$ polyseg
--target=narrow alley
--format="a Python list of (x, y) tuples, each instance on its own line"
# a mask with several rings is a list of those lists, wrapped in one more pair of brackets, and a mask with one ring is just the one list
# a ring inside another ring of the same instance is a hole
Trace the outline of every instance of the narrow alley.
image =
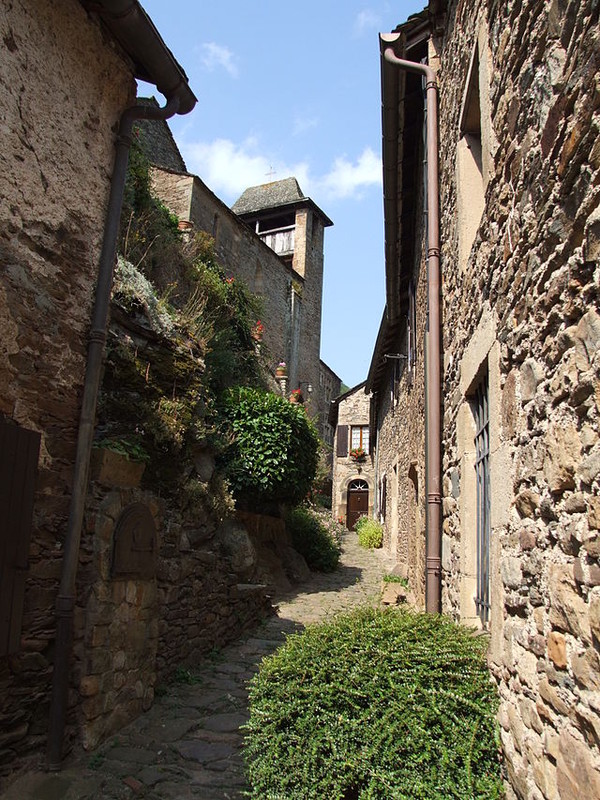
[(183, 800), (194, 798), (205, 800), (228, 800), (241, 797), (244, 786), (244, 767), (241, 753), (242, 735), (239, 728), (247, 719), (247, 682), (257, 670), (261, 659), (275, 650), (288, 634), (336, 613), (367, 603), (375, 604), (379, 601), (381, 578), (394, 565), (385, 551), (361, 549), (353, 532), (345, 536), (339, 569), (330, 574), (315, 573), (296, 592), (277, 599), (278, 612), (251, 636), (230, 645), (194, 668), (179, 670), (174, 680), (159, 693), (152, 709), (93, 752), (73, 754), (59, 774), (29, 773), (12, 785), (2, 800), (126, 800), (131, 797), (151, 800)]

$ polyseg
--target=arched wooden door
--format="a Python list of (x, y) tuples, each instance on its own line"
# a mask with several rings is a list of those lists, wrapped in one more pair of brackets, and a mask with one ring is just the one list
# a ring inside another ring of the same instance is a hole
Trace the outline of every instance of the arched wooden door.
[(369, 495), (368, 482), (358, 479), (350, 482), (348, 489), (346, 526), (348, 530), (352, 530), (359, 517), (364, 516), (368, 514), (369, 500)]

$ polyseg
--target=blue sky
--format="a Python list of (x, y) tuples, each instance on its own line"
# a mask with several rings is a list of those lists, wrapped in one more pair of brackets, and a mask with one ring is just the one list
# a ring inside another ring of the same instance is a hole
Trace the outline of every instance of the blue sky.
[[(259, 4), (230, 0), (206, 2), (187, 0), (141, 0), (144, 7), (186, 73), (199, 102), (191, 114), (171, 120), (170, 126), (190, 171), (199, 175), (224, 202), (231, 205), (246, 187), (295, 175), (304, 193), (312, 198), (335, 223), (326, 232), (321, 357), (351, 387), (366, 378), (384, 303), (384, 270), (381, 165), (380, 85), (378, 31), (389, 31), (426, 5), (425, 0), (357, 2), (353, 0), (305, 0), (301, 3), (264, 0)], [(148, 87), (141, 84), (140, 94), (148, 94)]]

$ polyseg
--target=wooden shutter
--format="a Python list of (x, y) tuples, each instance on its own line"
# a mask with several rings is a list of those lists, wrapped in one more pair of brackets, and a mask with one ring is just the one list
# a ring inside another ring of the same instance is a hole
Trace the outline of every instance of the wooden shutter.
[(348, 454), (348, 425), (338, 425), (337, 430), (337, 446), (336, 453), (337, 457), (346, 457)]
[(0, 655), (15, 652), (19, 649), (25, 581), (27, 569), (35, 484), (40, 443), (40, 434), (0, 420)]

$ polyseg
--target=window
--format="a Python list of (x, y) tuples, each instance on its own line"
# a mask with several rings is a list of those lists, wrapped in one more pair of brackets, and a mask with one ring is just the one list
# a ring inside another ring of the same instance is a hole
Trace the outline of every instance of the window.
[(361, 426), (352, 426), (351, 431), (351, 450), (360, 447), (364, 450), (366, 454), (369, 454), (369, 425), (363, 425)]
[(484, 207), (484, 190), (480, 88), (480, 70), (479, 47), (476, 43), (471, 59), (462, 106), (460, 121), (460, 137), (457, 149), (457, 200), (459, 247), (459, 263), (463, 269), (467, 263), (479, 226)]
[(476, 387), (472, 401), (472, 407), (475, 424), (475, 466), (477, 498), (476, 502), (477, 514), (476, 522), (477, 532), (477, 578), (475, 602), (477, 613), (483, 625), (488, 624), (490, 608), (490, 533), (491, 529), (490, 518), (490, 440), (488, 374), (486, 373)]

